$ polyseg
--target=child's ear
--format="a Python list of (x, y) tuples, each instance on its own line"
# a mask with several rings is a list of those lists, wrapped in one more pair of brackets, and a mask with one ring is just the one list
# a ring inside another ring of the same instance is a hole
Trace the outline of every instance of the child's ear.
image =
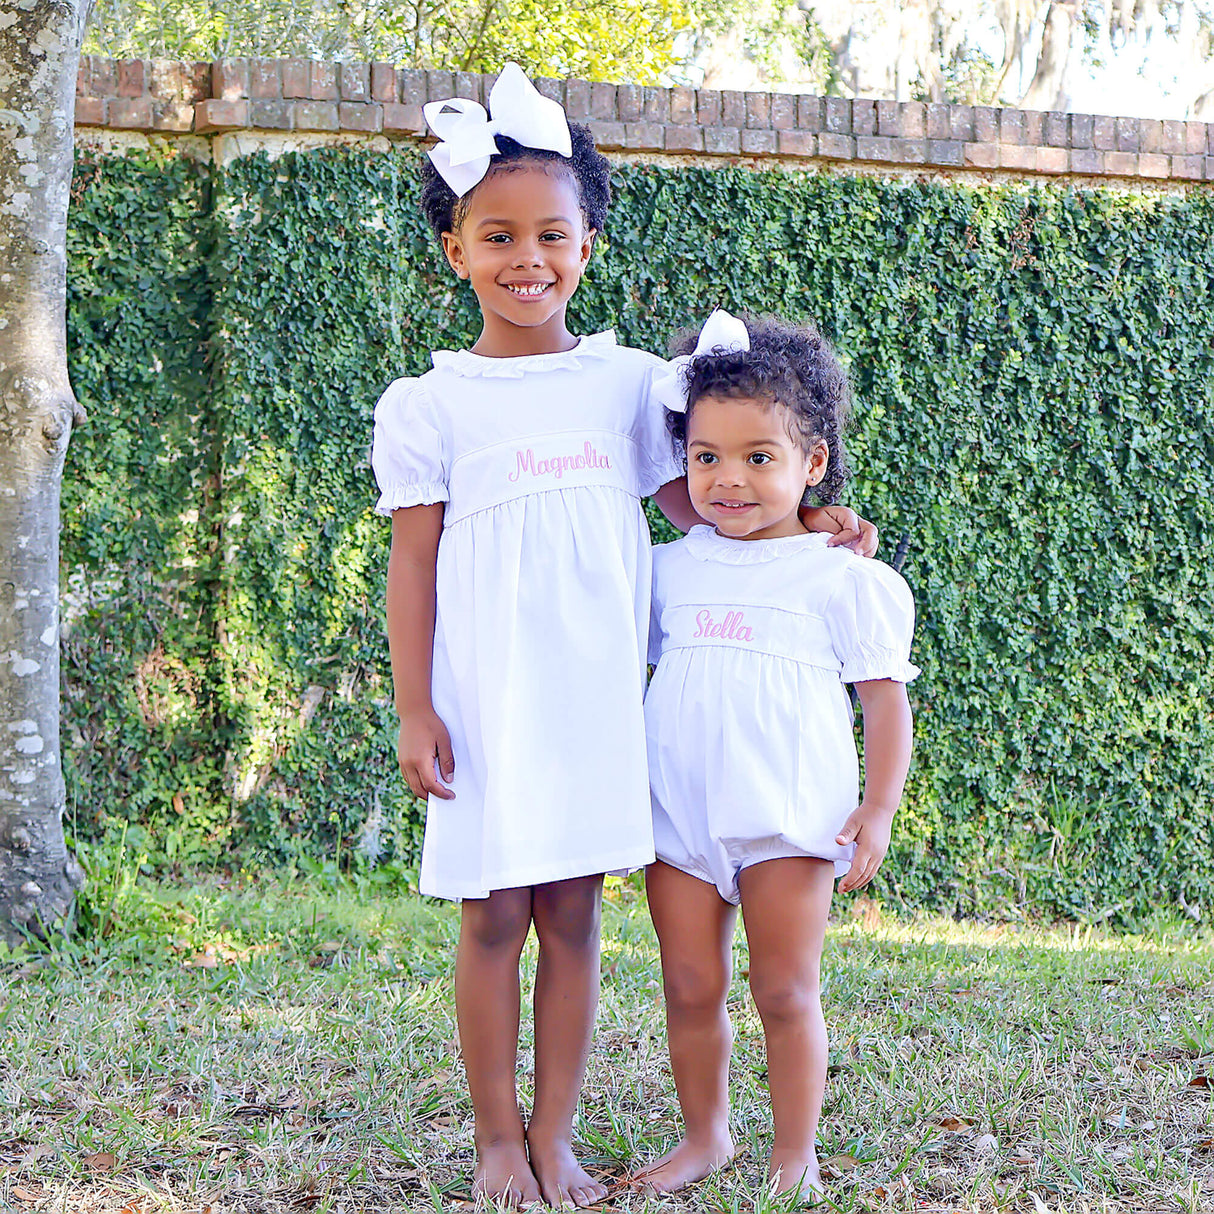
[(443, 232), (442, 237), (443, 251), (454, 272), (462, 279), (467, 279), (469, 275), (462, 245), (458, 236), (452, 232)]
[(829, 447), (824, 440), (819, 439), (815, 443), (810, 453), (807, 473), (806, 484), (811, 487), (817, 485), (825, 476), (829, 462)]
[(587, 229), (583, 236), (581, 248), (581, 263), (584, 268), (588, 263), (594, 249), (598, 234), (597, 230), (593, 229)]

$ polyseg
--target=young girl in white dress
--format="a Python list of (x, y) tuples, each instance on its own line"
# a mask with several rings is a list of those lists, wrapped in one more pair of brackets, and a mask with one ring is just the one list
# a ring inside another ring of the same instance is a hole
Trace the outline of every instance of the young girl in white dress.
[[(736, 909), (740, 902), (748, 940), (751, 990), (764, 1027), (775, 1137), (768, 1172), (775, 1187), (809, 1198), (820, 1186), (814, 1140), (827, 1076), (827, 1039), (819, 997), (819, 965), (835, 876), (845, 892), (868, 884), (883, 860), (910, 760), (912, 725), (905, 684), (919, 672), (909, 661), (914, 616), (910, 591), (894, 569), (828, 544), (828, 536), (808, 529), (798, 511), (807, 495), (832, 503), (847, 477), (841, 437), (848, 409), (847, 381), (837, 360), (817, 331), (768, 320), (738, 320), (718, 311), (706, 325), (693, 356), (681, 358), (654, 390), (668, 402), (673, 432), (686, 457), (691, 500), (703, 522), (677, 542), (655, 549), (651, 659), (657, 663), (645, 704), (656, 855), (647, 873), (648, 897), (661, 948), (671, 1062), (685, 1127), (683, 1141), (636, 1177), (645, 1186), (668, 1192), (701, 1178), (731, 1158), (727, 1069), (732, 1039), (726, 1004)], [(855, 684), (863, 707), (865, 778), (861, 800), (847, 684)]]
[[(473, 101), (431, 102), (425, 115), (441, 141), (431, 153), (421, 202), (453, 270), (476, 293), (484, 327), (470, 350), (434, 352), (429, 373), (391, 383), (376, 406), (373, 463), (381, 494), (376, 508), (393, 519), (386, 605), (403, 773), (413, 793), (428, 799), (420, 885), (428, 895), (463, 900), (456, 968), (457, 1019), (475, 1120), (475, 1193), (494, 1201), (592, 1204), (607, 1193), (574, 1159), (570, 1138), (598, 997), (600, 897), (603, 873), (646, 866), (654, 857), (642, 705), (651, 571), (649, 537), (640, 499), (649, 493), (680, 530), (696, 521), (660, 405), (649, 399), (650, 380), (667, 365), (655, 356), (616, 345), (612, 332), (576, 337), (566, 327), (566, 308), (586, 268), (610, 201), (609, 168), (584, 126), (569, 124), (559, 104), (538, 94), (515, 65), (508, 65), (490, 93), (491, 118)], [(532, 923), (540, 944), (535, 991), (535, 1098), (525, 1130), (516, 1095), (520, 953)], [(875, 549), (875, 529), (845, 512), (818, 518), (842, 542)]]

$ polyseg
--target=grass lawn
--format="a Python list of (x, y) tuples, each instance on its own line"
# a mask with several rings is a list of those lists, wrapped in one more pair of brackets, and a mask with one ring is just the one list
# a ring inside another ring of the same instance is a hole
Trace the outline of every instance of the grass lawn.
[[(312, 878), (226, 881), (211, 877), (150, 892), (119, 873), (91, 896), (86, 942), (0, 962), (0, 1211), (60, 1211), (71, 1214), (382, 1212), (470, 1208), (471, 1118), (457, 1053), (451, 974), (459, 910), (368, 884)], [(1188, 923), (1125, 938), (1090, 928), (1050, 929), (882, 918), (870, 902), (856, 914), (840, 900), (824, 963), (833, 1058), (820, 1146), (835, 1210), (1088, 1212), (1214, 1211), (1214, 936)], [(665, 1052), (656, 945), (636, 883), (608, 888), (602, 1009), (578, 1131), (584, 1159), (613, 1181), (670, 1145), (678, 1128)], [(619, 1191), (604, 1208), (623, 1212), (780, 1210), (761, 1190), (768, 1131), (760, 1025), (740, 975), (730, 1000), (738, 1036), (734, 1069), (735, 1133), (744, 1152), (731, 1170), (677, 1198), (647, 1199)], [(745, 942), (738, 937), (736, 970), (746, 970)], [(530, 1071), (530, 1040), (525, 1037), (521, 1073)]]

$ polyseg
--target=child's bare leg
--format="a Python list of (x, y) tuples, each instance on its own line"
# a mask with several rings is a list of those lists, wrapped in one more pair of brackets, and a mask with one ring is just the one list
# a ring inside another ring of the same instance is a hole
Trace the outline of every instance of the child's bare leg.
[(716, 887), (659, 861), (647, 868), (646, 881), (650, 911), (660, 943), (671, 1064), (684, 1122), (684, 1137), (672, 1150), (638, 1172), (635, 1180), (659, 1192), (672, 1192), (706, 1176), (732, 1158), (734, 1146), (729, 1127), (728, 1067), (733, 1036), (725, 1004), (731, 975), (731, 949), (737, 910), (721, 898)]
[(575, 1159), (571, 1144), (572, 1124), (584, 1078), (599, 994), (600, 960), (601, 876), (589, 876), (533, 887), (533, 916), (540, 945), (534, 994), (535, 1044), (535, 1101), (526, 1136), (532, 1166), (545, 1201), (553, 1206), (571, 1203), (582, 1207), (603, 1200), (608, 1190), (591, 1178)]
[(769, 860), (744, 869), (740, 878), (743, 915), (749, 945), (751, 990), (764, 1026), (775, 1137), (768, 1172), (781, 1191), (797, 1190), (806, 1199), (821, 1191), (815, 1140), (825, 1088), (828, 1046), (820, 999), (820, 962), (833, 886), (833, 865), (828, 861), (801, 857)]
[(517, 1051), (520, 1009), (519, 960), (532, 917), (532, 892), (530, 887), (495, 891), (486, 899), (464, 900), (456, 965), (456, 1004), (461, 1046), (475, 1118), (476, 1163), (473, 1193), (514, 1205), (541, 1200), (539, 1185), (528, 1163), (516, 1090)]

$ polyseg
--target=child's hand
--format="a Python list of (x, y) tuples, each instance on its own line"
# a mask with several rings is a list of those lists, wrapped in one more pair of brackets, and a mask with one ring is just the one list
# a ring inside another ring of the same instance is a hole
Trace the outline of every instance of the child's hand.
[(878, 549), (879, 533), (875, 525), (861, 518), (850, 508), (834, 505), (816, 508), (806, 507), (800, 511), (801, 520), (810, 531), (834, 532), (827, 546), (847, 546), (863, 557), (873, 557)]
[(860, 889), (867, 885), (876, 874), (888, 850), (891, 834), (893, 810), (861, 804), (849, 817), (836, 839), (841, 846), (856, 841), (856, 849), (850, 869), (840, 882), (839, 893), (845, 893)]
[(454, 776), (454, 761), (451, 743), (447, 728), (431, 708), (402, 715), (398, 745), (398, 760), (401, 771), (412, 793), (422, 799), (431, 794), (441, 799), (454, 799), (455, 795), (442, 781), (450, 782)]

